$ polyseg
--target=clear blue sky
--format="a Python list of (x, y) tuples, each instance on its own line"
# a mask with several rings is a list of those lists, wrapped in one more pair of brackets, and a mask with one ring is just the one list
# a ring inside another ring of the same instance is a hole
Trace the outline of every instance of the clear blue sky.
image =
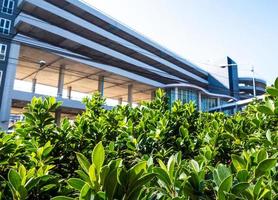
[(239, 74), (242, 76), (252, 76), (250, 71), (252, 64), (255, 68), (256, 76), (264, 79), (271, 84), (278, 75), (278, 0), (84, 0), (105, 13), (125, 24), (183, 57), (209, 71), (213, 71), (220, 65), (225, 65), (225, 56), (229, 56), (239, 64)]

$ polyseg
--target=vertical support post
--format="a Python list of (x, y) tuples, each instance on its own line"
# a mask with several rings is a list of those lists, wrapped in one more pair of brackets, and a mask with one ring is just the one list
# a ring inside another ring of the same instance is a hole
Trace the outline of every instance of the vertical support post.
[(255, 76), (254, 68), (252, 65), (251, 73), (252, 71), (252, 75), (253, 87), (253, 97), (256, 98), (256, 89)]
[(36, 86), (37, 80), (38, 79), (34, 78), (32, 80), (32, 85), (31, 92), (34, 94), (36, 90)]
[(58, 108), (55, 112), (55, 121), (58, 127), (59, 125), (60, 127), (61, 117), (62, 112), (61, 108)]
[(218, 108), (221, 104), (221, 101), (219, 96), (217, 99), (217, 106)]
[(58, 88), (57, 93), (57, 97), (58, 97), (62, 98), (63, 94), (64, 80), (65, 69), (65, 65), (61, 65), (59, 71), (58, 86), (57, 86)]
[(175, 101), (179, 100), (178, 99), (178, 87), (175, 87)]
[(199, 111), (202, 111), (202, 95), (200, 91), (198, 94), (198, 107)]
[(132, 105), (133, 99), (133, 86), (134, 85), (130, 84), (128, 86), (128, 104), (131, 105)]
[(122, 105), (123, 99), (124, 98), (119, 98), (118, 101), (118, 105)]
[(151, 92), (151, 100), (154, 100), (156, 95), (156, 91), (155, 90)]
[[(58, 85), (57, 88), (58, 86), (57, 94), (57, 98), (62, 98), (63, 94), (64, 80), (65, 69), (65, 65), (61, 65), (59, 71)], [(61, 108), (58, 108), (55, 112), (55, 119), (57, 126), (60, 126), (61, 116), (62, 112)]]
[(16, 69), (18, 62), (20, 51), (20, 44), (15, 43), (11, 43), (8, 61), (7, 63), (6, 74), (2, 78), (1, 86), (3, 83), (3, 92), (2, 99), (0, 107), (0, 127), (5, 130), (7, 130), (9, 125), (9, 121), (11, 108), (12, 102), (12, 95), (16, 73)]
[(67, 90), (67, 95), (68, 99), (71, 99), (72, 87), (70, 85)]
[(98, 83), (98, 92), (102, 95), (100, 96), (104, 96), (104, 76), (99, 76)]

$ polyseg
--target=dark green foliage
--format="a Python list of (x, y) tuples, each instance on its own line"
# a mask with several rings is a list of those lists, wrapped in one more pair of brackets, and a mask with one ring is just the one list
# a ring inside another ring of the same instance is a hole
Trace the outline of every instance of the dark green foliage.
[(204, 113), (196, 111), (194, 103), (183, 104), (177, 100), (170, 109), (166, 97), (162, 90), (158, 90), (155, 99), (151, 102), (144, 102), (134, 109), (129, 106), (119, 106), (109, 111), (103, 108), (105, 101), (98, 93), (84, 99), (86, 110), (72, 122), (64, 118), (59, 128), (55, 123), (53, 112), (61, 105), (52, 98), (34, 98), (26, 109), (24, 121), (16, 124), (14, 134), (0, 133), (0, 199), (51, 199), (59, 200), (82, 199), (99, 199), (144, 200), (151, 199), (155, 200), (186, 199), (277, 199), (278, 189), (277, 157), (278, 153), (278, 78), (274, 85), (267, 88), (267, 95), (263, 102), (254, 101), (245, 111), (228, 117), (222, 113)]

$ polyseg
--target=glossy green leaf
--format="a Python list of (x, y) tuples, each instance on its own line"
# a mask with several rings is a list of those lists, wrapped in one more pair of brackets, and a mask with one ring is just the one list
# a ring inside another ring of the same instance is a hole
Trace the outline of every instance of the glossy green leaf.
[(273, 87), (267, 87), (266, 92), (272, 96), (278, 96), (278, 89)]
[(242, 169), (246, 169), (247, 165), (246, 167), (246, 163), (243, 158), (237, 155), (233, 155), (235, 154), (231, 155), (232, 161), (233, 166), (235, 167), (237, 171), (244, 170)]
[(82, 179), (76, 178), (71, 178), (67, 181), (70, 186), (80, 191), (81, 191), (81, 190), (83, 187), (85, 183)]
[(242, 170), (238, 171), (236, 176), (239, 181), (242, 182), (247, 182), (249, 177), (249, 175), (248, 171), (244, 169), (245, 170)]
[(217, 195), (219, 200), (225, 200), (225, 192), (229, 192), (232, 186), (232, 176), (228, 176), (227, 178), (223, 180), (219, 187), (218, 192), (218, 194)]
[(198, 162), (194, 160), (190, 160), (190, 164), (193, 170), (197, 173), (201, 170), (200, 169)]
[(265, 149), (261, 149), (258, 154), (257, 159), (257, 161), (258, 163), (268, 158), (268, 155)]
[(274, 83), (274, 86), (277, 90), (278, 88), (278, 77), (277, 77)]
[(250, 183), (246, 182), (241, 182), (237, 184), (232, 187), (231, 191), (232, 193), (237, 195), (238, 194), (239, 194), (243, 191), (247, 189), (250, 185)]
[(82, 154), (80, 153), (76, 153), (77, 159), (82, 169), (83, 169), (87, 174), (89, 171), (90, 164), (86, 157)]
[(255, 177), (257, 177), (257, 178), (263, 175), (268, 172), (271, 168), (275, 167), (276, 163), (277, 163), (277, 159), (275, 158), (268, 158), (270, 159), (266, 159), (260, 162), (256, 168), (255, 173)]
[(92, 162), (95, 166), (98, 173), (100, 173), (100, 170), (103, 165), (105, 157), (105, 153), (104, 148), (102, 144), (102, 142), (99, 142), (95, 147), (93, 150), (92, 155)]
[(80, 194), (79, 199), (81, 200), (85, 199), (83, 200), (87, 200), (90, 195), (90, 186), (86, 183), (82, 188), (80, 192)]
[(90, 180), (92, 183), (96, 181), (97, 181), (97, 177), (95, 165), (92, 164), (89, 168), (89, 174)]
[(21, 178), (20, 176), (15, 170), (11, 169), (8, 174), (8, 179), (10, 183), (14, 188), (16, 190), (18, 190), (21, 184), (22, 179)]
[(59, 196), (51, 198), (51, 200), (74, 200), (74, 198), (63, 196)]

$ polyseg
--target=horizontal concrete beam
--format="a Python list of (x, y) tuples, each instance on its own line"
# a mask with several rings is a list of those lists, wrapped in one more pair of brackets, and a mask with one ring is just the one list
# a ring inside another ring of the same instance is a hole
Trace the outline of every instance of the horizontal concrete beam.
[(192, 79), (207, 84), (207, 80), (204, 79), (168, 61), (163, 59), (152, 53), (144, 49), (139, 47), (132, 43), (125, 40), (120, 37), (105, 30), (97, 26), (70, 13), (51, 4), (47, 2), (40, 0), (26, 0), (26, 2), (28, 2), (34, 6), (36, 6), (52, 14), (53, 15), (58, 16), (81, 27), (92, 32), (92, 34), (98, 34), (124, 46), (135, 51), (164, 65), (180, 74), (180, 76), (184, 76), (185, 79)]
[(127, 33), (132, 36), (142, 41), (143, 45), (145, 43), (152, 46), (158, 50), (167, 54), (175, 59), (180, 61), (180, 62), (184, 63), (192, 68), (205, 75), (208, 75), (208, 73), (192, 63), (176, 54), (166, 48), (142, 35), (131, 29), (123, 25), (118, 21), (115, 20), (110, 17), (108, 17), (99, 11), (98, 11), (91, 6), (85, 3), (85, 2), (73, 0), (65, 0), (69, 3), (89, 13), (93, 16), (95, 16), (100, 19), (116, 27), (120, 30)]
[(178, 78), (163, 71), (146, 64), (123, 54), (92, 41), (82, 37), (69, 31), (63, 29), (53, 25), (47, 23), (39, 19), (33, 17), (22, 13), (16, 18), (15, 22), (15, 26), (19, 26), (21, 23), (25, 23), (30, 25), (34, 28), (36, 27), (41, 30), (48, 32), (63, 38), (91, 49), (105, 54), (111, 56), (111, 57), (119, 59), (125, 62), (130, 63), (132, 68), (140, 68), (162, 77), (169, 78), (177, 81), (184, 82), (186, 82), (182, 79)]
[(20, 34), (16, 36), (15, 36), (13, 40), (14, 40), (21, 43), (31, 47), (37, 48), (44, 49), (65, 58), (88, 65), (88, 66), (103, 70), (112, 73), (116, 75), (122, 76), (135, 81), (155, 87), (159, 87), (159, 88), (164, 86), (164, 84), (159, 82), (127, 71), (116, 67), (91, 61), (91, 59), (82, 55), (74, 53), (65, 49), (48, 44)]
[[(47, 97), (47, 95), (36, 94), (29, 92), (20, 91), (16, 90), (13, 90), (12, 94), (12, 98), (13, 100), (17, 100), (25, 102), (31, 102), (32, 98), (35, 97)], [(80, 102), (81, 101), (67, 99), (63, 98), (57, 98), (56, 97), (57, 101), (62, 101), (63, 103), (61, 107), (64, 108), (70, 108), (74, 109), (83, 110), (85, 109), (85, 105)]]

